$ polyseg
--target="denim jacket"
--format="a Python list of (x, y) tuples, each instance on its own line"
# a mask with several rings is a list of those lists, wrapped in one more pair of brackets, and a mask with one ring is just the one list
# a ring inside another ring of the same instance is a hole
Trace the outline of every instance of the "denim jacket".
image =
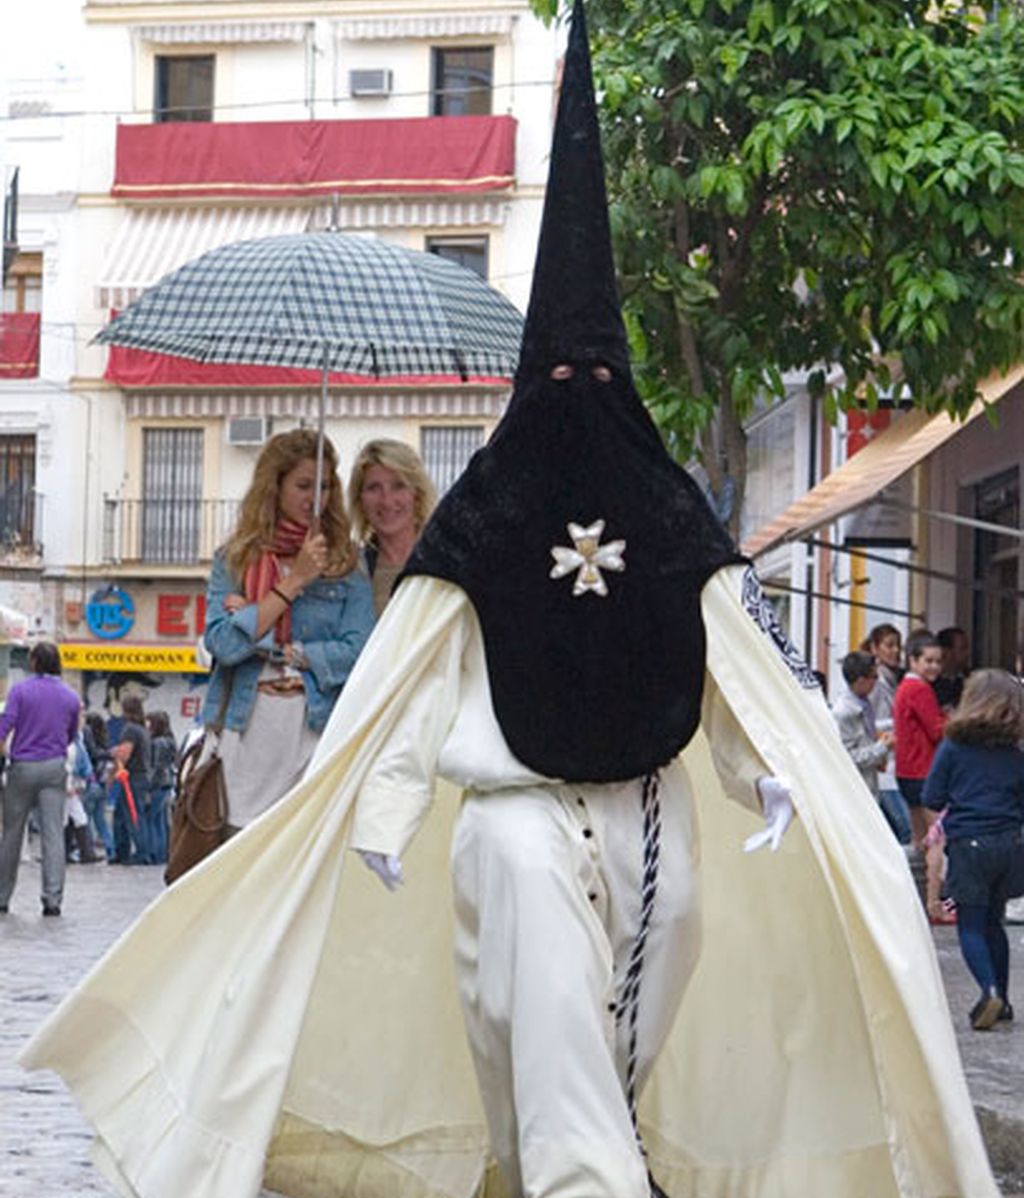
[[(304, 684), (308, 726), (317, 733), (324, 728), (335, 702), (373, 626), (374, 616), (371, 586), (365, 574), (357, 569), (340, 578), (320, 578), (307, 585), (291, 606), (293, 639), (300, 643), (309, 665), (301, 671)], [(232, 577), (221, 552), (216, 553), (208, 586), (205, 645), (215, 660), (203, 708), (203, 724), (211, 724), (217, 719), (226, 682), (230, 676), (231, 688), (224, 719), (224, 727), (242, 732), (249, 721), (256, 699), (257, 685), (266, 657), (274, 647), (273, 626), (260, 638), (256, 639), (257, 607), (253, 602), (234, 614), (225, 611), (224, 601), (231, 593), (245, 593), (240, 581)]]

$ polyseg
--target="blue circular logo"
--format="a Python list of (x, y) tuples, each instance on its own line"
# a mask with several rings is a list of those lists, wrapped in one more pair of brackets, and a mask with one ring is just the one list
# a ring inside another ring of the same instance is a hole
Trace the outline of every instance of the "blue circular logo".
[(116, 639), (124, 636), (133, 627), (135, 616), (134, 604), (129, 594), (118, 587), (110, 586), (94, 593), (85, 608), (86, 622), (91, 632), (97, 637), (103, 639)]

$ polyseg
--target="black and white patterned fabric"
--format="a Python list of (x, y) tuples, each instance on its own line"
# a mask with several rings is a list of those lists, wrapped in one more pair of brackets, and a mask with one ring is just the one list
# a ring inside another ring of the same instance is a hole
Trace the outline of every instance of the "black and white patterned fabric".
[(741, 598), (744, 608), (766, 635), (770, 637), (783, 660), (803, 688), (814, 689), (819, 688), (819, 682), (796, 647), (789, 639), (780, 624), (773, 605), (765, 595), (759, 579), (753, 567), (748, 567), (743, 574)]
[(329, 370), (370, 376), (429, 375), (512, 377), (518, 362), (523, 321), (516, 307), (477, 275), (438, 255), (410, 250), (375, 239), (335, 233), (307, 233), (238, 242), (213, 250), (164, 277), (101, 331), (97, 341), (206, 362), (321, 369), (326, 348)]

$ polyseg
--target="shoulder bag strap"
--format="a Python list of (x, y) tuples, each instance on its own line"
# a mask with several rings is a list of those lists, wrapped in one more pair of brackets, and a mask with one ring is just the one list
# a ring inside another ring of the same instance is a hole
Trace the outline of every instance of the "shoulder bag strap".
[(224, 686), (217, 715), (213, 723), (207, 727), (219, 738), (224, 726), (225, 717), (232, 689), (234, 676), (234, 667), (224, 667)]

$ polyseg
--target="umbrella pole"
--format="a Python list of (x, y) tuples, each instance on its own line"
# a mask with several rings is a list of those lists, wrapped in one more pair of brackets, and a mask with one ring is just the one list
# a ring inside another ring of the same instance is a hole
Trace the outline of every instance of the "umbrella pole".
[(314, 517), (318, 529), (322, 506), (322, 494), (324, 451), (325, 421), (328, 387), (328, 347), (326, 341), (323, 346), (322, 371), (318, 410), (315, 485)]

